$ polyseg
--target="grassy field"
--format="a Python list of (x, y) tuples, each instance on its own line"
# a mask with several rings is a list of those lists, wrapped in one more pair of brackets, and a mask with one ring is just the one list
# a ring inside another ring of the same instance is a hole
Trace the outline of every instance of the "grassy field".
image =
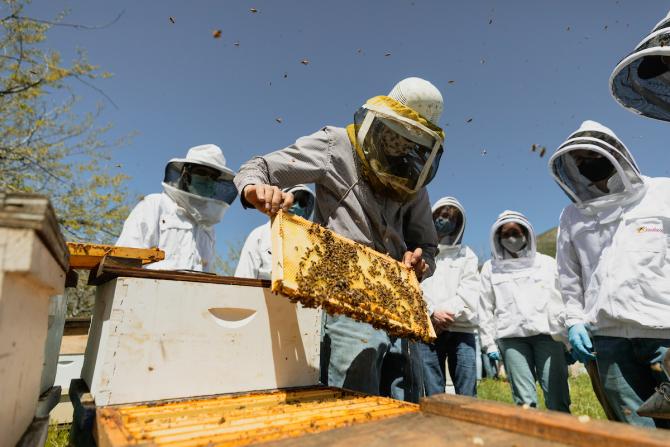
[[(590, 380), (588, 374), (582, 374), (575, 377), (570, 377), (569, 381), (571, 400), (572, 401), (571, 410), (572, 414), (577, 415), (587, 415), (593, 419), (606, 419), (604, 412), (597, 399), (592, 389)], [(510, 386), (508, 381), (487, 379), (479, 383), (478, 390), (478, 397), (482, 399), (513, 403), (512, 399)], [(539, 408), (546, 409), (541, 391), (538, 386)]]
[[(588, 375), (584, 374), (576, 377), (571, 377), (569, 381), (572, 401), (571, 412), (576, 415), (587, 415), (594, 419), (605, 419), (605, 415), (596, 398), (592, 390), (590, 381)], [(508, 383), (503, 380), (494, 380), (490, 379), (479, 382), (478, 391), (479, 398), (484, 399), (512, 403), (511, 391)], [(46, 447), (63, 447), (67, 446), (69, 430), (69, 426), (65, 425), (60, 427), (50, 426)], [(540, 397), (540, 408), (545, 408), (541, 392), (538, 388), (538, 394)]]

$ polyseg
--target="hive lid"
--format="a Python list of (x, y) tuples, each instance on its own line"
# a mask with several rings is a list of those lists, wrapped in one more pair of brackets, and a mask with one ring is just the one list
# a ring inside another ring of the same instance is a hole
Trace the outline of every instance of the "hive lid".
[(280, 211), (272, 221), (272, 292), (283, 294), (307, 307), (322, 307), (331, 314), (343, 314), (362, 322), (370, 323), (376, 328), (385, 330), (389, 335), (429, 342), (436, 338), (418, 281), (413, 271), (397, 261), (366, 246), (348, 239), (305, 219)]

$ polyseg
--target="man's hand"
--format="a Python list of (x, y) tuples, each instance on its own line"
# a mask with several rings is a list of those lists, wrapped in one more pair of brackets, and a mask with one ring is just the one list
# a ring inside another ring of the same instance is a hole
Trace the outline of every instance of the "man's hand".
[(260, 211), (271, 216), (276, 214), (280, 209), (287, 211), (293, 204), (294, 197), (292, 193), (286, 193), (280, 190), (278, 187), (264, 184), (247, 185), (243, 191), (244, 199)]
[(450, 312), (444, 311), (435, 311), (431, 316), (431, 321), (435, 330), (438, 335), (442, 332), (447, 330), (454, 321), (454, 314)]
[(428, 269), (428, 265), (422, 257), (422, 248), (418, 248), (413, 252), (409, 251), (405, 252), (403, 258), (402, 263), (408, 267), (412, 268), (415, 272), (418, 279), (420, 280)]

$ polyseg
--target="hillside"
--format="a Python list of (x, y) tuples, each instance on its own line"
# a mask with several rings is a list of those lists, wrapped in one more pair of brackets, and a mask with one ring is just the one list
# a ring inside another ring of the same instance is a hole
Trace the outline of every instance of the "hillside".
[(537, 236), (537, 251), (555, 258), (556, 252), (556, 245), (557, 227), (555, 227)]

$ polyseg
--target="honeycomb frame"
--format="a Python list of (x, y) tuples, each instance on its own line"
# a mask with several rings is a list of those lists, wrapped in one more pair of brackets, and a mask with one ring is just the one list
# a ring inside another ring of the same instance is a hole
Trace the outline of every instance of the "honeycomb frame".
[(308, 307), (321, 307), (330, 314), (342, 314), (386, 331), (389, 335), (430, 343), (436, 338), (418, 280), (413, 270), (387, 255), (378, 252), (366, 246), (346, 238), (303, 218), (281, 211), (272, 220), (272, 291)]

